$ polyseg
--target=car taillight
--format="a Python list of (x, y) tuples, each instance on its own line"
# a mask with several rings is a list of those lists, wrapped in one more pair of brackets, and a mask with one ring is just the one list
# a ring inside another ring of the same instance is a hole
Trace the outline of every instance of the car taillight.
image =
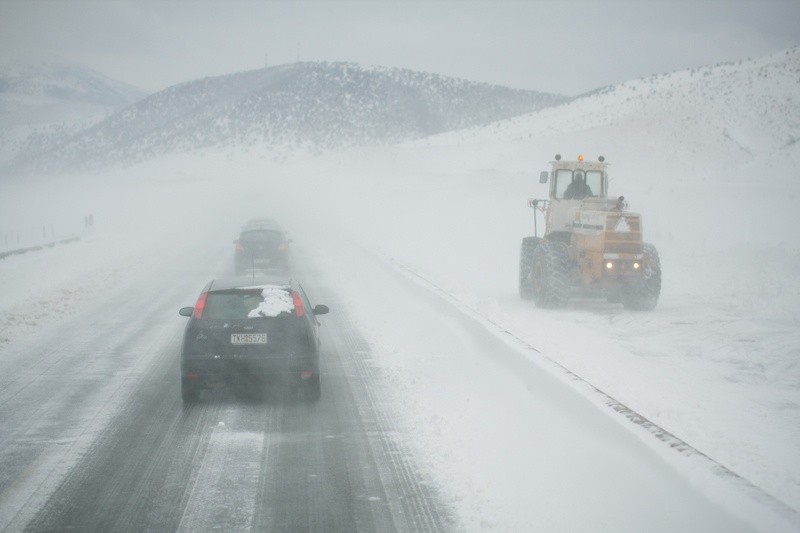
[(202, 317), (208, 294), (207, 292), (203, 292), (199, 297), (195, 305), (193, 314), (193, 318), (198, 319), (202, 319)]
[(288, 250), (288, 244), (286, 241), (282, 241), (279, 245), (278, 250), (279, 252), (284, 253)]
[(294, 291), (290, 291), (292, 295), (295, 311), (296, 316), (301, 317), (305, 315), (303, 302), (298, 292)]
[(244, 252), (244, 248), (242, 244), (241, 243), (237, 241), (236, 243), (235, 241), (235, 252)]

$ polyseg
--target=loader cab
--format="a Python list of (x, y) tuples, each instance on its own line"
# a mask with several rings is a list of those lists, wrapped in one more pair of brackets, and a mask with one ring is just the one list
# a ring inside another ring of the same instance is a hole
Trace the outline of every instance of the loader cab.
[[(605, 192), (603, 184), (603, 175), (602, 171), (590, 170), (585, 171), (581, 170), (560, 169), (555, 172), (553, 187), (554, 198), (559, 199), (582, 199), (586, 197), (592, 197), (605, 196)], [(581, 191), (579, 194), (575, 191)]]
[[(574, 160), (562, 160), (560, 155), (556, 155), (555, 160), (551, 162), (551, 171), (540, 173), (540, 183), (549, 183), (549, 202), (546, 213), (546, 235), (559, 234), (566, 236), (571, 234), (576, 210), (580, 209), (583, 203), (588, 200), (594, 204), (600, 199), (606, 198), (608, 191), (608, 178), (606, 170), (608, 164), (601, 155), (596, 161), (585, 161), (582, 155)], [(573, 194), (579, 184), (579, 175), (588, 187), (582, 194)]]
[[(552, 172), (541, 172), (540, 177), (540, 183), (550, 182), (550, 200), (580, 199), (587, 197), (597, 197), (606, 198), (608, 190), (608, 179), (606, 169), (607, 164), (602, 157), (597, 161), (585, 161), (581, 158), (575, 161), (562, 161), (558, 155), (556, 160), (551, 162), (552, 166)], [(573, 196), (573, 192), (581, 182), (582, 180), (587, 187), (585, 195)]]

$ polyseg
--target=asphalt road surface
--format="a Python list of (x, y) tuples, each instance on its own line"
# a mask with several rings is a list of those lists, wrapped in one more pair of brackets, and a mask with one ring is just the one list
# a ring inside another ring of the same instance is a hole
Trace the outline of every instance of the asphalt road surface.
[(198, 276), (167, 276), (115, 292), (54, 328), (45, 327), (34, 337), (14, 343), (5, 357), (9, 365), (0, 378), (0, 529), (40, 531), (198, 530), (343, 531), (439, 531), (453, 529), (452, 520), (428, 482), (420, 477), (412, 456), (398, 439), (373, 378), (369, 349), (334, 301), (316, 298), (338, 311), (323, 317), (323, 400), (312, 406), (277, 395), (241, 397), (228, 390), (210, 391), (197, 405), (182, 406), (179, 387), (179, 347), (185, 322), (176, 314), (179, 307), (193, 302), (204, 281)]

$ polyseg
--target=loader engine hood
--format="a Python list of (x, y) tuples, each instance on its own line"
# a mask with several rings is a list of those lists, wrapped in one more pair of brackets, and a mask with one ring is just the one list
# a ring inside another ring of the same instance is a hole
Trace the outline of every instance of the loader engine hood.
[(626, 211), (609, 211), (590, 209), (585, 207), (575, 209), (573, 216), (572, 230), (574, 235), (583, 237), (587, 248), (607, 253), (624, 254), (640, 254), (642, 250), (642, 237), (641, 216), (637, 213)]

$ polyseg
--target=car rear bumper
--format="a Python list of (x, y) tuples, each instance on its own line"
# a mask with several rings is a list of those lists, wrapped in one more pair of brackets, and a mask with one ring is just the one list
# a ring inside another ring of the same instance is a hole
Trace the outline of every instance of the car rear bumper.
[(181, 366), (182, 378), (191, 383), (195, 383), (199, 386), (206, 388), (242, 383), (285, 384), (299, 384), (318, 375), (318, 365), (315, 357), (279, 356), (264, 357), (233, 355), (211, 355), (198, 357), (183, 356)]

